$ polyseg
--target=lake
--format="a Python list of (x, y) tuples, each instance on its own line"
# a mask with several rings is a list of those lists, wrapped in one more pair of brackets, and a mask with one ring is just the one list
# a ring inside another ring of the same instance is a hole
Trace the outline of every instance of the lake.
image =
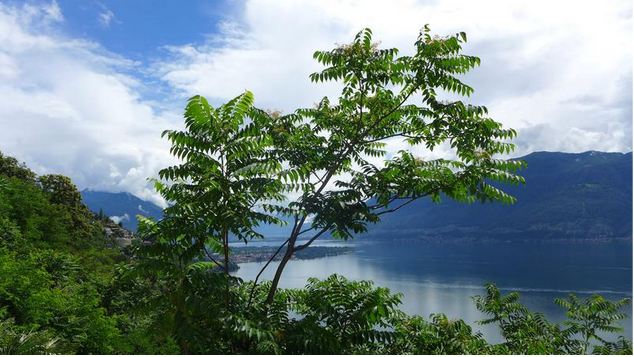
[[(353, 245), (355, 252), (351, 254), (308, 260), (293, 260), (288, 263), (280, 283), (281, 287), (294, 288), (303, 287), (309, 277), (325, 278), (336, 273), (355, 280), (372, 280), (376, 285), (387, 287), (394, 293), (403, 293), (401, 309), (409, 314), (416, 314), (426, 317), (433, 313), (444, 313), (451, 318), (461, 318), (482, 332), (489, 341), (499, 342), (500, 338), (496, 327), (476, 325), (476, 321), (485, 317), (476, 310), (470, 296), (486, 294), (482, 285), (486, 282), (493, 282), (506, 294), (514, 290), (521, 294), (521, 301), (534, 312), (542, 312), (552, 321), (562, 321), (565, 317), (564, 310), (552, 301), (557, 297), (566, 298), (570, 292), (584, 298), (596, 293), (612, 300), (632, 297), (632, 243), (548, 243), (544, 242), (516, 243), (507, 242), (487, 243), (432, 243), (416, 241), (366, 240), (362, 237), (346, 242), (329, 240), (317, 241), (315, 245)], [(253, 280), (264, 263), (242, 263), (236, 275), (246, 280)], [(624, 335), (632, 340), (632, 306), (625, 309), (630, 318), (621, 323), (625, 329)], [(275, 261), (262, 276), (266, 279), (271, 279), (276, 267)], [(270, 245), (281, 242), (264, 241), (255, 245)]]

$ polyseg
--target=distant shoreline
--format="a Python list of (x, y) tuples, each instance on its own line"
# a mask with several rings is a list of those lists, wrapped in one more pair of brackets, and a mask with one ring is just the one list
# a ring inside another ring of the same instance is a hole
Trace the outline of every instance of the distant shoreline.
[[(239, 264), (248, 263), (266, 262), (273, 256), (279, 247), (280, 246), (263, 246), (259, 247), (232, 247), (230, 257), (230, 271), (235, 271), (239, 269)], [(338, 246), (334, 247), (312, 246), (298, 252), (293, 256), (292, 260), (304, 260), (335, 256), (354, 253), (353, 247), (348, 247)], [(273, 260), (277, 261), (281, 260), (283, 253), (278, 253)]]
[[(260, 262), (268, 261), (278, 248), (277, 246), (264, 246), (262, 247), (244, 247), (232, 248), (231, 258), (235, 263)], [(345, 247), (339, 246), (335, 247), (313, 246), (296, 253), (292, 259), (313, 259), (352, 253), (355, 250), (351, 247)], [(274, 260), (280, 260), (284, 254), (281, 253), (276, 256)]]
[(566, 238), (537, 238), (531, 239), (479, 238), (463, 237), (465, 238), (450, 238), (428, 237), (413, 237), (391, 238), (383, 238), (376, 236), (371, 237), (355, 238), (355, 240), (362, 240), (374, 242), (381, 241), (386, 241), (404, 243), (425, 243), (444, 244), (455, 243), (478, 244), (506, 243), (511, 244), (533, 244), (537, 243), (542, 244), (584, 244), (629, 243), (633, 242), (633, 237), (617, 238), (582, 238), (578, 239)]

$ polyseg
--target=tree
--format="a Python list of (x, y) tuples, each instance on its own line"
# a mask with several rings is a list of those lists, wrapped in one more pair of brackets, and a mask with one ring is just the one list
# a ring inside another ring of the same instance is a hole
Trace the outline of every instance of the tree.
[(76, 207), (82, 205), (82, 197), (76, 186), (72, 183), (71, 179), (65, 176), (56, 174), (49, 175), (44, 175), (39, 177), (38, 179), (43, 191), (49, 195), (49, 199), (51, 203), (63, 205), (70, 207)]
[(21, 180), (33, 182), (37, 176), (34, 172), (27, 168), (24, 163), (20, 164), (15, 158), (8, 156), (4, 156), (0, 151), (0, 177), (4, 176), (11, 177), (15, 177)]
[(633, 349), (632, 341), (627, 340), (624, 336), (619, 336), (618, 341), (612, 342), (606, 342), (601, 346), (595, 346), (592, 354), (599, 355), (632, 355)]
[[(614, 333), (623, 331), (622, 327), (615, 324), (619, 321), (627, 318), (626, 314), (619, 312), (621, 308), (629, 305), (630, 299), (625, 298), (616, 302), (612, 302), (599, 295), (594, 295), (583, 301), (571, 293), (568, 301), (559, 298), (554, 301), (566, 309), (566, 314), (570, 321), (565, 321), (564, 324), (570, 327), (571, 333), (579, 333), (582, 337), (581, 344), (582, 350), (574, 353), (587, 353), (592, 339), (601, 342), (608, 347), (620, 346), (616, 344), (609, 344), (598, 334), (601, 332)], [(620, 348), (626, 348), (626, 344), (621, 344)]]
[(499, 353), (507, 354), (511, 351), (523, 354), (563, 354), (578, 353), (578, 343), (572, 337), (574, 333), (570, 330), (562, 330), (559, 325), (549, 323), (542, 313), (533, 313), (519, 301), (521, 295), (516, 292), (503, 296), (494, 284), (485, 284), (487, 296), (472, 296), (478, 310), (492, 317), (477, 322), (481, 324), (497, 324), (505, 341), (499, 348)]
[(4, 355), (49, 354), (55, 353), (57, 348), (58, 339), (52, 338), (48, 336), (46, 331), (32, 331), (24, 333), (19, 333), (15, 331), (13, 321), (9, 319), (4, 321), (0, 320), (0, 353)]
[[(517, 133), (488, 117), (486, 107), (469, 105), (459, 101), (442, 101), (438, 94), (439, 90), (468, 97), (474, 90), (457, 78), (480, 63), (479, 58), (461, 54), (462, 44), (467, 40), (464, 33), (446, 37), (431, 36), (426, 26), (415, 43), (415, 53), (411, 56), (398, 56), (398, 49), (380, 49), (372, 41), (372, 33), (368, 28), (359, 32), (351, 44), (338, 47), (331, 51), (316, 51), (313, 57), (327, 68), (309, 77), (313, 82), (336, 81), (344, 82), (341, 95), (335, 103), (324, 97), (313, 109), (301, 109), (291, 114), (271, 119), (270, 133), (278, 159), (286, 168), (279, 177), (283, 182), (292, 184), (299, 198), (282, 207), (269, 205), (269, 212), (286, 215), (291, 218), (292, 231), (280, 249), (285, 251), (274, 275), (267, 302), (272, 301), (285, 266), (295, 253), (308, 247), (318, 238), (329, 233), (335, 238), (347, 239), (367, 230), (367, 224), (378, 222), (382, 215), (394, 212), (416, 199), (428, 196), (439, 202), (443, 196), (463, 202), (496, 201), (511, 204), (515, 199), (494, 186), (492, 182), (518, 184), (525, 182), (522, 177), (513, 173), (523, 166), (523, 162), (498, 159), (494, 155), (511, 153), (515, 146), (509, 142)], [(415, 155), (417, 148), (432, 150), (444, 144), (451, 148), (456, 158), (426, 160)], [(400, 140), (410, 146), (391, 157), (386, 150), (388, 141)], [(299, 238), (306, 239), (306, 243), (298, 244)]]
[[(334, 80), (344, 81), (342, 93), (336, 104), (325, 98), (313, 109), (299, 109), (294, 113), (282, 116), (253, 108), (253, 95), (248, 92), (215, 109), (200, 95), (190, 98), (185, 113), (185, 130), (163, 132), (172, 143), (171, 152), (184, 162), (160, 171), (159, 178), (171, 183), (155, 182), (156, 188), (172, 206), (166, 209), (159, 231), (167, 245), (178, 244), (186, 248), (180, 258), (185, 262), (206, 257), (229, 273), (229, 236), (246, 241), (263, 237), (255, 230), (260, 223), (282, 224), (281, 216), (292, 221), (291, 233), (263, 269), (284, 249), (283, 255), (273, 278), (266, 303), (272, 303), (284, 268), (295, 253), (308, 247), (321, 236), (329, 234), (336, 238), (348, 239), (367, 230), (368, 223), (377, 223), (382, 215), (394, 212), (417, 199), (428, 196), (436, 202), (443, 196), (464, 202), (495, 201), (511, 204), (515, 199), (494, 186), (492, 182), (518, 184), (525, 182), (522, 177), (514, 173), (524, 163), (494, 158), (498, 154), (509, 154), (515, 147), (509, 142), (517, 133), (488, 117), (486, 107), (468, 105), (460, 101), (440, 101), (437, 92), (441, 90), (468, 97), (474, 90), (457, 78), (480, 63), (479, 58), (461, 54), (461, 45), (467, 40), (464, 33), (442, 38), (432, 37), (427, 26), (415, 42), (415, 55), (398, 57), (398, 49), (380, 49), (373, 42), (370, 29), (362, 30), (350, 45), (340, 46), (331, 51), (317, 51), (313, 57), (328, 68), (309, 77), (315, 82)], [(426, 160), (415, 155), (420, 147), (432, 150), (444, 144), (453, 149), (454, 159)], [(388, 140), (402, 140), (409, 148), (390, 156), (386, 149)], [(208, 248), (224, 257), (224, 264), (219, 263), (208, 252)], [(299, 197), (287, 202), (286, 196)], [(413, 104), (416, 97), (422, 104)], [(253, 285), (254, 290), (262, 270)], [(297, 244), (301, 237), (306, 243)]]
[(392, 354), (481, 354), (485, 353), (489, 354), (493, 354), (480, 332), (473, 333), (472, 328), (462, 320), (455, 320), (449, 319), (445, 314), (432, 314), (429, 321), (424, 320), (421, 316), (407, 316), (399, 318), (394, 325), (398, 337), (394, 342), (389, 351)]
[[(599, 295), (595, 295), (583, 301), (571, 293), (569, 300), (555, 299), (555, 303), (565, 308), (568, 319), (562, 323), (569, 328), (563, 328), (559, 325), (549, 323), (543, 314), (532, 312), (519, 302), (520, 295), (516, 292), (503, 296), (495, 285), (486, 284), (487, 296), (473, 296), (477, 309), (492, 317), (478, 322), (482, 324), (497, 324), (505, 341), (501, 353), (542, 354), (586, 354), (590, 346), (591, 338), (602, 344), (595, 347), (594, 352), (611, 354), (631, 351), (631, 343), (621, 337), (618, 342), (608, 342), (598, 335), (599, 332), (610, 333), (622, 332), (623, 328), (615, 325), (619, 320), (626, 319), (627, 315), (618, 311), (630, 303), (630, 299), (624, 299), (614, 302), (607, 300)], [(581, 341), (575, 338), (581, 336)]]
[(71, 179), (65, 176), (57, 174), (39, 176), (37, 180), (44, 194), (55, 209), (66, 212), (68, 220), (69, 228), (73, 233), (72, 234), (75, 238), (77, 244), (84, 244), (87, 242), (82, 242), (86, 237), (90, 237), (94, 228), (90, 225), (89, 220), (94, 216), (82, 202), (82, 197), (76, 186), (72, 183)]
[[(22, 327), (22, 332), (33, 332), (37, 329), (48, 330), (53, 336), (65, 342), (59, 344), (61, 351), (67, 353), (71, 352), (83, 354), (105, 352), (113, 352), (115, 343), (119, 335), (114, 318), (105, 314), (105, 310), (100, 307), (101, 299), (94, 275), (90, 278), (86, 278), (86, 270), (82, 270), (77, 263), (76, 258), (69, 254), (61, 254), (51, 249), (28, 249), (29, 252), (12, 252), (4, 248), (0, 248), (0, 290), (0, 320), (10, 319)], [(35, 337), (34, 343), (41, 340), (37, 335), (26, 334), (28, 338)]]
[[(272, 141), (266, 129), (269, 124), (269, 115), (253, 107), (253, 96), (249, 91), (214, 109), (202, 96), (192, 97), (188, 102), (185, 114), (185, 131), (169, 130), (162, 133), (171, 141), (171, 152), (184, 162), (159, 171), (159, 178), (170, 182), (165, 183), (155, 180), (155, 188), (167, 201), (174, 203), (164, 211), (165, 217), (158, 224), (157, 231), (167, 246), (177, 244), (184, 248), (177, 256), (185, 264), (201, 259), (211, 260), (215, 266), (221, 267), (229, 276), (229, 241), (231, 236), (246, 242), (251, 239), (264, 237), (254, 229), (261, 223), (274, 224), (284, 223), (280, 218), (264, 213), (260, 206), (263, 202), (282, 200), (281, 184), (274, 176), (282, 168), (269, 153)], [(224, 256), (224, 261), (219, 263), (209, 251)]]
[(292, 334), (289, 338), (289, 344), (292, 354), (308, 353), (313, 354), (350, 354), (365, 353), (372, 354), (376, 353), (374, 344), (381, 345), (391, 343), (395, 336), (394, 332), (388, 330), (394, 326), (390, 323), (393, 316), (399, 313), (397, 306), (401, 304), (401, 294), (392, 295), (388, 288), (374, 288), (370, 281), (352, 282), (341, 276), (333, 275), (323, 281), (311, 277), (304, 289), (296, 291), (292, 296), (294, 311), (304, 317), (292, 324)]

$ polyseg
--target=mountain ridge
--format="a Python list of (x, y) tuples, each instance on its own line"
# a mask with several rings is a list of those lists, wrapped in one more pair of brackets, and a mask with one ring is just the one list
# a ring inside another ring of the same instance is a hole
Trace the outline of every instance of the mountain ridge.
[(91, 210), (96, 213), (103, 209), (104, 214), (113, 219), (117, 223), (121, 222), (128, 230), (136, 232), (138, 224), (137, 215), (141, 215), (155, 219), (159, 219), (163, 217), (162, 208), (152, 202), (146, 201), (128, 192), (123, 191), (114, 193), (113, 192), (97, 191), (89, 189), (85, 189), (81, 191), (84, 204)]
[(414, 202), (395, 214), (388, 215), (379, 223), (370, 227), (366, 236), (401, 236), (434, 239), (468, 238), (517, 239), (595, 239), (632, 237), (632, 153), (609, 153), (594, 151), (578, 153), (542, 152), (532, 153), (516, 159), (527, 161), (527, 167), (519, 172), (526, 180), (526, 185), (516, 186), (497, 186), (517, 198), (517, 202), (510, 206), (493, 203), (462, 204), (445, 198), (438, 205), (424, 198)]
[[(433, 203), (427, 198), (422, 198), (394, 213), (382, 217), (382, 221), (368, 227), (368, 232), (359, 236), (368, 238), (417, 239), (443, 240), (448, 239), (574, 239), (589, 240), (593, 239), (632, 238), (632, 153), (616, 153), (593, 151), (574, 153), (539, 151), (517, 158), (527, 162), (527, 167), (519, 172), (527, 179), (524, 187), (496, 185), (518, 199), (511, 207), (496, 203), (479, 204), (464, 204), (445, 198), (439, 203)], [(126, 192), (113, 193), (85, 190), (81, 192), (88, 207), (97, 213), (102, 206), (106, 215), (120, 217), (128, 214), (129, 220), (122, 220), (125, 227), (136, 231), (136, 214), (158, 218), (162, 218), (162, 208)], [(258, 230), (268, 237), (286, 236), (288, 228), (263, 225)], [(142, 212), (139, 207), (151, 213)], [(152, 212), (144, 207), (152, 207)]]

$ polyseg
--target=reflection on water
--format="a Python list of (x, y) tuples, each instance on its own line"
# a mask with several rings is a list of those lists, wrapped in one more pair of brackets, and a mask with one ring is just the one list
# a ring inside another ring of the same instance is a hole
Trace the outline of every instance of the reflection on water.
[[(376, 285), (390, 288), (391, 292), (404, 294), (402, 309), (409, 314), (417, 314), (425, 317), (432, 313), (442, 312), (453, 318), (461, 318), (483, 332), (488, 339), (495, 341), (500, 339), (495, 329), (487, 326), (478, 326), (473, 323), (484, 317), (476, 309), (470, 297), (484, 293), (484, 282), (492, 282), (499, 286), (503, 293), (517, 291), (521, 293), (521, 301), (533, 311), (543, 312), (552, 322), (565, 319), (564, 310), (553, 303), (555, 297), (566, 297), (570, 291), (583, 298), (597, 293), (614, 300), (632, 296), (632, 243), (575, 244), (566, 243), (488, 243), (476, 244), (454, 243), (440, 244), (385, 241), (366, 241), (358, 238), (355, 242), (322, 241), (320, 245), (354, 245), (356, 253), (310, 260), (293, 260), (288, 264), (280, 283), (281, 287), (295, 288), (304, 286), (308, 277), (326, 278), (334, 272), (355, 280), (372, 280)], [(255, 277), (265, 263), (243, 263), (237, 273), (241, 278), (249, 280)], [(632, 338), (632, 317), (622, 323), (626, 330), (624, 334)], [(273, 263), (262, 276), (266, 279), (271, 279), (276, 267)], [(626, 312), (631, 316), (633, 308), (629, 307)], [(264, 241), (257, 244), (272, 244)]]

